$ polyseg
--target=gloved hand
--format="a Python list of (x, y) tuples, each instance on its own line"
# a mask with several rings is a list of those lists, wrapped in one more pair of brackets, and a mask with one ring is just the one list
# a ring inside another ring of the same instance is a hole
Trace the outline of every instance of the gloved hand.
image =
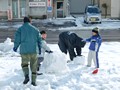
[(53, 51), (47, 51), (46, 49), (46, 52), (50, 54), (51, 53), (53, 53)]
[(14, 47), (13, 50), (15, 52), (17, 52), (17, 48)]

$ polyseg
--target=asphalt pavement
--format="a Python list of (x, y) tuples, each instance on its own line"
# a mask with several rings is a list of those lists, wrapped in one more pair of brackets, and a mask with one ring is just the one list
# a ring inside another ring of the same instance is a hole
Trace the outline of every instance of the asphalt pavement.
[[(51, 24), (46, 23), (48, 24), (44, 25), (41, 23), (36, 23), (38, 24), (33, 23), (33, 25), (34, 25), (41, 30), (46, 30), (48, 35), (47, 40), (48, 43), (57, 43), (58, 41), (59, 34), (65, 30), (59, 30), (57, 29), (64, 26), (57, 26), (53, 24), (49, 23)], [(100, 34), (104, 42), (105, 41), (120, 41), (120, 28), (118, 29), (102, 29), (100, 30)], [(9, 23), (5, 25), (11, 25), (11, 27), (7, 28), (0, 28), (0, 43), (5, 41), (8, 37), (12, 39), (13, 42), (14, 40), (14, 35), (17, 29), (18, 28), (12, 27), (12, 23), (15, 25), (16, 22), (7, 22)], [(87, 38), (91, 36), (92, 35), (91, 30), (81, 29), (83, 30), (79, 29), (77, 30), (69, 30), (73, 32), (74, 32), (79, 36), (83, 38)], [(63, 27), (69, 27), (73, 25), (74, 26), (76, 25), (72, 22), (69, 22), (68, 24), (68, 21), (66, 25), (68, 25)], [(53, 27), (55, 30), (52, 30)], [(20, 21), (19, 23), (21, 23)], [(5, 24), (4, 22), (3, 24)]]
[[(120, 29), (115, 29), (117, 30), (110, 29), (112, 30), (108, 29), (110, 30), (100, 30), (100, 34), (104, 42), (105, 41), (120, 41)], [(12, 39), (13, 42), (14, 40), (14, 35), (16, 31), (17, 30), (12, 29), (8, 28), (10, 29), (5, 30), (7, 29), (0, 29), (0, 42), (3, 42), (7, 39), (5, 38), (9, 38), (8, 37)], [(50, 43), (57, 43), (58, 41), (59, 34), (65, 30), (59, 30), (53, 31), (47, 30), (48, 37), (47, 38), (47, 42)], [(79, 36), (83, 38), (87, 38), (91, 36), (92, 35), (91, 30), (72, 30), (72, 32), (74, 32)]]

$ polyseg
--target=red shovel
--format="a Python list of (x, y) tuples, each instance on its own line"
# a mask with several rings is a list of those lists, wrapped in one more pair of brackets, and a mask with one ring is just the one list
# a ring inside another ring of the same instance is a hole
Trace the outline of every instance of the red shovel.
[(98, 68), (96, 69), (91, 73), (93, 74), (97, 74), (98, 72)]

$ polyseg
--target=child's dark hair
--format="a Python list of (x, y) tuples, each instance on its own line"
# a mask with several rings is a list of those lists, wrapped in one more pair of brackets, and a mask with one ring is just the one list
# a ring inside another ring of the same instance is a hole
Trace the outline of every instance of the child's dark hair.
[(42, 34), (47, 34), (46, 31), (43, 30), (39, 33)]

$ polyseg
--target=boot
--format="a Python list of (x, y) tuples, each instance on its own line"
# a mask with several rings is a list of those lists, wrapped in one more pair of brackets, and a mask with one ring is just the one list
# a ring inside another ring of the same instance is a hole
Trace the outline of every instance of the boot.
[(38, 85), (34, 82), (30, 83), (34, 86), (36, 86)]
[(25, 81), (24, 79), (23, 84), (27, 84), (29, 81), (29, 76), (27, 74), (25, 77)]

